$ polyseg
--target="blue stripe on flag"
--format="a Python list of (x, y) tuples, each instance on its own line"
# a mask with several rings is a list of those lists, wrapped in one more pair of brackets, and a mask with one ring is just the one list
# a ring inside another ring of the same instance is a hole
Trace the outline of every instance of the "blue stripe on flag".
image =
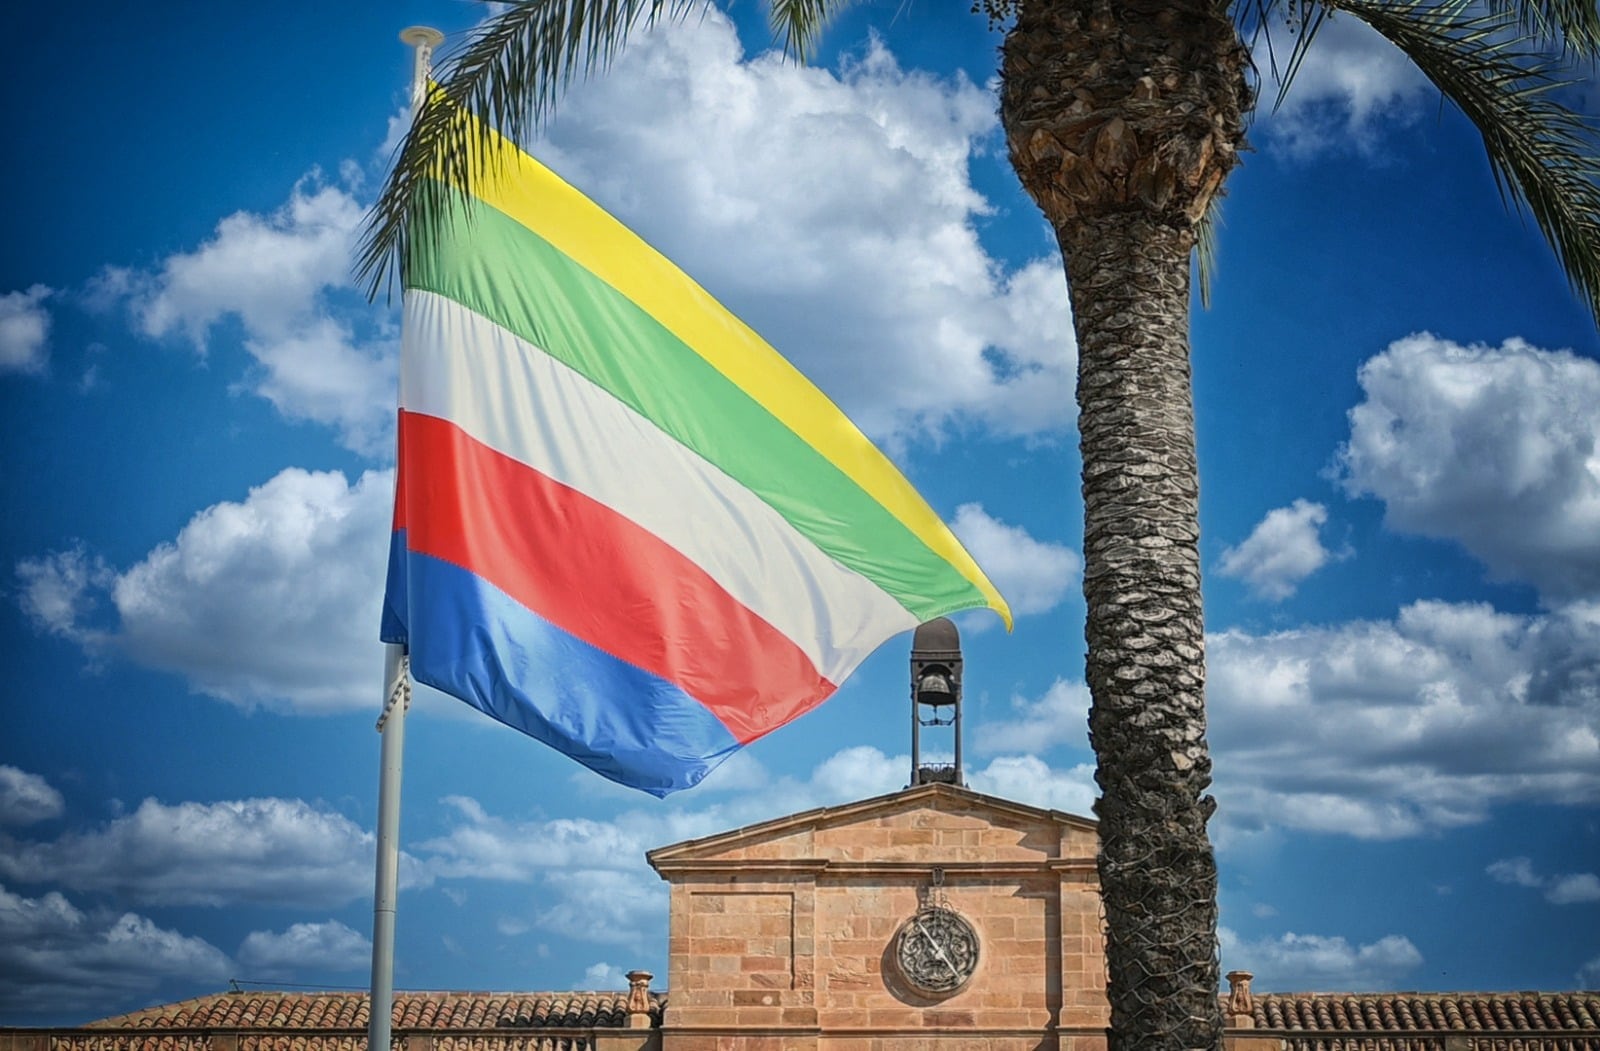
[(554, 747), (605, 777), (659, 796), (693, 786), (740, 746), (713, 713), (677, 686), (598, 649), (545, 620), (472, 573), (438, 559), (405, 551), (404, 529), (392, 535), (388, 594), (383, 614), (383, 641), (409, 643), (412, 677), (470, 703), (492, 717)]

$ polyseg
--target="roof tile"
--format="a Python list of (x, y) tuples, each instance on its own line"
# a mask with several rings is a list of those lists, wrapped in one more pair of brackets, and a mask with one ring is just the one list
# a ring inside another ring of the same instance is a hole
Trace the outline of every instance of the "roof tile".
[[(398, 992), (395, 997), (391, 1024), (398, 1030), (424, 1030), (514, 1028), (581, 1028), (626, 1026), (628, 1017), (626, 993)], [(366, 1029), (369, 1014), (367, 994), (360, 992), (225, 992), (117, 1016), (90, 1023), (91, 1029), (158, 1029), (162, 1030), (259, 1029), (305, 1030)], [(658, 1026), (665, 996), (651, 993), (652, 1019)], [(256, 1051), (293, 1051), (286, 1045), (263, 1043)], [(334, 1051), (332, 1044), (320, 1040), (318, 1048)]]
[(1257, 1029), (1359, 1032), (1475, 1031), (1515, 1033), (1594, 1030), (1600, 1020), (1600, 992), (1563, 993), (1431, 994), (1426, 993), (1320, 994), (1257, 993), (1254, 997), (1254, 1019)]

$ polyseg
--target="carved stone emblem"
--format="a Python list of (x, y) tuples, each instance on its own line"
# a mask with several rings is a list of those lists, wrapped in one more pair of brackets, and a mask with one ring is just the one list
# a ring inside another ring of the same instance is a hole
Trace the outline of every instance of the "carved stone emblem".
[(936, 905), (922, 908), (903, 924), (896, 936), (894, 958), (903, 977), (918, 990), (932, 994), (948, 994), (960, 989), (974, 974), (979, 954), (979, 939), (973, 927), (951, 908)]

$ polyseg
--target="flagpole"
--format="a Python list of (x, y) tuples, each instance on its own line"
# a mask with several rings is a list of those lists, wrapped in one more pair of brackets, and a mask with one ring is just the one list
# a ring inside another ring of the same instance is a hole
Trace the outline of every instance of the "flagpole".
[[(406, 646), (391, 643), (385, 645), (384, 707), (378, 723), (381, 740), (376, 849), (371, 992), (368, 1037), (368, 1051), (390, 1051), (393, 998), (394, 937), (398, 879), (400, 797), (406, 712), (409, 706), (410, 690)], [(433, 49), (443, 40), (443, 34), (430, 27), (413, 26), (402, 31), (399, 38), (414, 50), (411, 96), (413, 120), (425, 102)]]
[(405, 647), (400, 644), (385, 644), (385, 708), (378, 724), (381, 735), (380, 773), (375, 876), (371, 994), (368, 1047), (385, 1051), (390, 1048), (393, 995), (394, 936), (398, 877), (398, 833), (405, 722), (410, 696)]

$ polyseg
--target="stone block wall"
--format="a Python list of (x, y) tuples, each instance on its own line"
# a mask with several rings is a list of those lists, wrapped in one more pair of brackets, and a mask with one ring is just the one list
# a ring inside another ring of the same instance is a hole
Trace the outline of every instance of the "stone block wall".
[[(662, 1031), (664, 1051), (709, 1048), (904, 1051), (1032, 1051), (1065, 1047), (1075, 1051), (1104, 1051), (1105, 973), (1092, 823), (988, 799), (950, 785), (928, 785), (866, 803), (803, 815), (652, 853), (651, 861), (671, 884), (669, 1000)], [(980, 940), (977, 966), (963, 987), (942, 996), (920, 991), (901, 974), (893, 951), (901, 926), (930, 902), (952, 908), (970, 924)]]

